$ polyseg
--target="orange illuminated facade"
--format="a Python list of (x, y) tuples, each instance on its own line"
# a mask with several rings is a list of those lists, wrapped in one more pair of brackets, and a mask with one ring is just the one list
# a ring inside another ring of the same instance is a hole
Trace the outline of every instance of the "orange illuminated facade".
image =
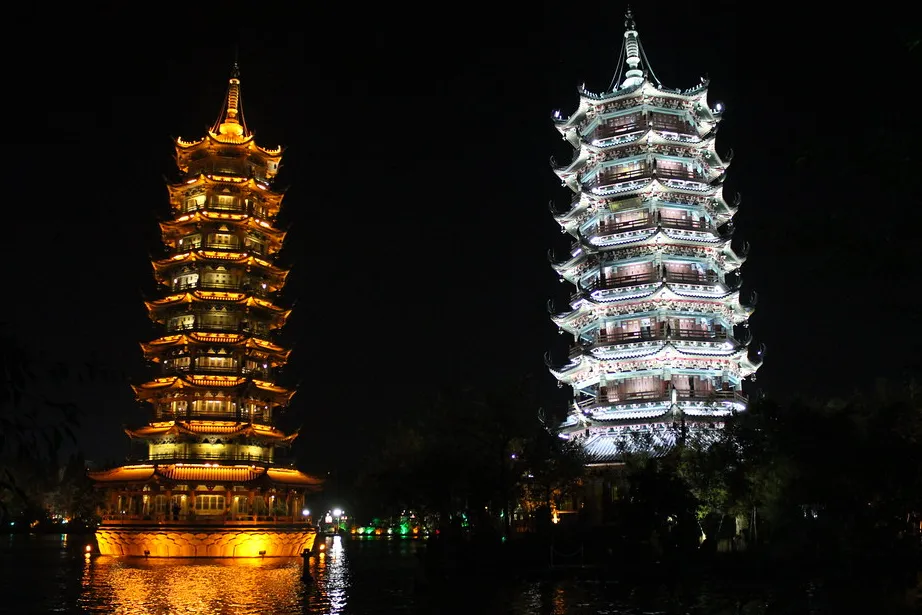
[(276, 428), (276, 412), (288, 403), (294, 392), (275, 383), (277, 372), (286, 363), (290, 351), (272, 340), (291, 312), (275, 300), (289, 273), (275, 263), (286, 233), (275, 226), (283, 195), (271, 189), (283, 151), (258, 146), (243, 117), (240, 78), (235, 67), (219, 118), (201, 140), (175, 142), (180, 181), (168, 186), (172, 217), (159, 225), (169, 255), (151, 263), (161, 290), (159, 298), (145, 302), (151, 319), (162, 327), (162, 336), (140, 345), (145, 358), (159, 367), (159, 376), (134, 388), (138, 399), (152, 406), (153, 416), (149, 425), (125, 431), (145, 452), (137, 464), (91, 474), (97, 486), (107, 491), (102, 528), (150, 525), (201, 524), (226, 526), (291, 524), (303, 531), (309, 517), (303, 512), (306, 493), (320, 489), (321, 481), (281, 464), (277, 454), (287, 449), (297, 435)]

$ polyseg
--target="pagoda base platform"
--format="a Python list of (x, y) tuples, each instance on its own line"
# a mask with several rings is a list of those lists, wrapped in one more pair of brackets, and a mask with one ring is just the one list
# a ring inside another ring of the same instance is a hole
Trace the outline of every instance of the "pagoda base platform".
[(102, 525), (95, 531), (100, 555), (144, 557), (203, 557), (226, 558), (267, 557), (294, 557), (312, 549), (317, 533), (313, 527), (303, 525), (281, 526), (237, 526), (205, 527), (193, 525), (181, 525), (167, 526), (152, 524), (153, 525), (111, 526)]

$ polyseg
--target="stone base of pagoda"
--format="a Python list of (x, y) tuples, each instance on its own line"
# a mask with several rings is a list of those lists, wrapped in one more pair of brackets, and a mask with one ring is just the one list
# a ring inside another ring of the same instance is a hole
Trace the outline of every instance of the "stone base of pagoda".
[(287, 527), (213, 527), (179, 526), (165, 527), (161, 525), (116, 527), (102, 525), (97, 529), (96, 537), (100, 554), (115, 556), (158, 557), (206, 557), (229, 558), (264, 557), (289, 557), (300, 556), (304, 550), (312, 550), (317, 533), (315, 529), (304, 525)]

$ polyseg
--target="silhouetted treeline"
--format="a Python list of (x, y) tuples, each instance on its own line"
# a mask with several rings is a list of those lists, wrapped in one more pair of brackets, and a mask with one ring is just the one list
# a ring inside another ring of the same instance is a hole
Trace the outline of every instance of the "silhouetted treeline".
[[(676, 425), (678, 446), (623, 455), (623, 465), (605, 470), (606, 491), (605, 539), (612, 550), (646, 551), (653, 559), (672, 553), (702, 557), (722, 551), (740, 551), (807, 565), (868, 570), (893, 577), (915, 568), (922, 515), (922, 402), (911, 388), (889, 397), (855, 397), (850, 400), (778, 403), (770, 400), (755, 401), (747, 412), (727, 417), (724, 428), (701, 431)], [(508, 520), (515, 509), (540, 519), (533, 529), (547, 528), (549, 505), (571, 497), (578, 502), (586, 497), (585, 487), (600, 474), (587, 475), (580, 449), (556, 436), (557, 417), (541, 419), (538, 403), (527, 387), (490, 392), (462, 392), (436, 396), (424, 411), (409, 416), (381, 439), (384, 445), (368, 454), (364, 471), (356, 478), (355, 501), (358, 513), (379, 516), (406, 508), (451, 514), (467, 510), (474, 524), (508, 531)]]
[(378, 516), (407, 509), (438, 513), (446, 520), (463, 512), (475, 527), (508, 534), (515, 509), (525, 502), (547, 519), (550, 501), (575, 488), (584, 466), (581, 448), (557, 437), (558, 417), (546, 416), (540, 405), (533, 379), (527, 378), (521, 382), (490, 389), (457, 389), (441, 391), (433, 395), (423, 409), (404, 416), (380, 440), (380, 446), (368, 454), (363, 469), (355, 479), (354, 498), (361, 514)]
[(743, 551), (804, 569), (880, 578), (896, 585), (913, 583), (919, 566), (922, 495), (922, 402), (911, 388), (887, 399), (857, 397), (846, 401), (776, 403), (768, 399), (755, 402), (748, 411), (728, 418), (724, 429), (701, 433), (686, 430), (687, 438), (672, 450), (626, 456), (621, 476), (621, 494), (613, 521), (627, 541), (655, 543), (655, 558), (670, 551), (708, 556), (718, 551)]

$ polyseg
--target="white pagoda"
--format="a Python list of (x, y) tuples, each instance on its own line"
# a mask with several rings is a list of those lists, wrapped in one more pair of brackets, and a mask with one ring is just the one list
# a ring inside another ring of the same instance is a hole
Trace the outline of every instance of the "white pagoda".
[(576, 286), (566, 311), (550, 310), (561, 334), (573, 335), (573, 343), (566, 364), (547, 363), (557, 380), (575, 391), (571, 410), (560, 431), (563, 438), (581, 437), (590, 459), (609, 463), (640, 444), (664, 450), (689, 431), (718, 428), (729, 414), (747, 408), (742, 382), (760, 367), (762, 350), (750, 354), (748, 322), (756, 297), (741, 303), (739, 270), (748, 251), (730, 246), (738, 200), (729, 205), (722, 192), (730, 157), (717, 155), (715, 141), (723, 105), (707, 103), (707, 81), (685, 91), (663, 88), (650, 69), (631, 15), (628, 10), (621, 58), (611, 90), (597, 95), (580, 87), (579, 107), (569, 118), (554, 112), (555, 126), (574, 149), (571, 163), (553, 168), (573, 197), (567, 212), (552, 211), (563, 232), (574, 238), (568, 256), (551, 261), (561, 280)]

